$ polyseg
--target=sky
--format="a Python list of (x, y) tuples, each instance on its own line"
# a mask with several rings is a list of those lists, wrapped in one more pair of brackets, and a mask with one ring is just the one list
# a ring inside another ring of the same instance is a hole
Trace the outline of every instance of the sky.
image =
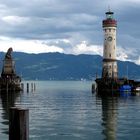
[(102, 20), (105, 19), (105, 12), (107, 12), (109, 7), (114, 13), (114, 17), (117, 21), (117, 59), (124, 61), (128, 60), (140, 65), (140, 14), (140, 0), (75, 0), (12, 0), (0, 0), (0, 51), (7, 51), (8, 48), (12, 47), (14, 51), (32, 53), (61, 52), (59, 53), (74, 54), (76, 55), (81, 54), (97, 54), (102, 56), (103, 52), (103, 39)]

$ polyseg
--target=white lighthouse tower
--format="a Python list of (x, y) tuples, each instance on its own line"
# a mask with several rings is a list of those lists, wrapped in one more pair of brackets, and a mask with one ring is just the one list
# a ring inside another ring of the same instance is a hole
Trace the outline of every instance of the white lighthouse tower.
[(113, 14), (115, 14), (109, 10), (110, 11), (106, 12), (106, 18), (107, 19), (103, 20), (102, 24), (104, 33), (104, 41), (103, 58), (103, 63), (102, 74), (102, 78), (108, 78), (117, 79), (118, 75), (117, 61), (116, 58), (116, 35), (117, 21), (113, 18)]
[[(118, 76), (118, 72), (116, 56), (116, 36), (117, 22), (113, 17), (114, 13), (113, 12), (109, 10), (110, 11), (106, 12), (106, 19), (103, 20), (102, 23), (104, 34), (104, 43), (103, 58), (102, 77), (100, 78), (96, 78), (95, 81), (95, 85), (97, 86), (93, 86), (92, 90), (93, 92), (95, 91), (99, 94), (104, 96), (113, 95), (120, 95), (120, 92), (129, 91), (129, 92), (133, 91), (137, 90), (136, 89), (140, 84), (140, 82), (134, 81), (135, 80), (130, 80), (126, 78), (119, 78)], [(127, 87), (126, 85), (127, 83)]]

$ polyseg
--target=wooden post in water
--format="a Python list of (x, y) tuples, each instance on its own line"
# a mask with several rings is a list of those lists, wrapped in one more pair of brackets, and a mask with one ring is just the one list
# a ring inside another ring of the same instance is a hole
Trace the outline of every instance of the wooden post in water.
[(6, 80), (6, 92), (8, 92), (8, 84), (9, 84)]
[(29, 91), (29, 83), (27, 83), (27, 94)]
[(31, 91), (34, 92), (33, 87), (33, 83), (31, 83)]
[(9, 140), (29, 140), (29, 110), (27, 109), (25, 109), (13, 107), (11, 108), (10, 109), (9, 127)]
[(34, 92), (36, 90), (36, 86), (34, 82)]
[(24, 85), (25, 84), (21, 83), (21, 88), (23, 92), (24, 90)]

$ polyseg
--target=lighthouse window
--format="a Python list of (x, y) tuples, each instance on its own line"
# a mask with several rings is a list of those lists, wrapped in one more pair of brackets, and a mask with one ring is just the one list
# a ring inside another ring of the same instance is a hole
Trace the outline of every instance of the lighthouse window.
[(111, 29), (109, 29), (109, 32), (111, 32)]
[(111, 54), (108, 55), (111, 57)]

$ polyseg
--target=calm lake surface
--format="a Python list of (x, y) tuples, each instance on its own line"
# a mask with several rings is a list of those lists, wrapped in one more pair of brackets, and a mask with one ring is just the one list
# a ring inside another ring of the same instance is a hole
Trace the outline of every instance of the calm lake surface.
[(19, 106), (29, 108), (29, 120), (30, 136), (30, 140), (140, 140), (140, 96), (131, 96), (113, 97), (101, 98), (91, 93), (91, 86), (92, 82), (82, 81), (35, 81), (31, 81), (28, 83), (36, 83), (36, 90), (27, 92), (26, 87), (23, 93), (4, 94), (0, 94), (0, 140), (8, 140), (8, 126), (9, 107), (14, 106)]

